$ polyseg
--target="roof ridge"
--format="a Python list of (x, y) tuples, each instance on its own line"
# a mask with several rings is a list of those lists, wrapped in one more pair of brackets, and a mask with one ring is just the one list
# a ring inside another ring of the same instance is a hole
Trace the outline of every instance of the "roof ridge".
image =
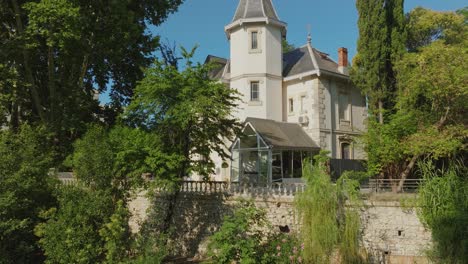
[(310, 43), (308, 43), (306, 44), (312, 60), (312, 62), (317, 71), (317, 75), (320, 76), (320, 69), (318, 65), (317, 60), (314, 53), (312, 46)]

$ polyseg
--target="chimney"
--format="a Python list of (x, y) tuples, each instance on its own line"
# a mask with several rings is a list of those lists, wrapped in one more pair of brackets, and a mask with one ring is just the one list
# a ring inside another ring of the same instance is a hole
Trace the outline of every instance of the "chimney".
[(341, 73), (346, 74), (348, 74), (348, 51), (346, 48), (342, 47), (338, 49), (338, 69)]

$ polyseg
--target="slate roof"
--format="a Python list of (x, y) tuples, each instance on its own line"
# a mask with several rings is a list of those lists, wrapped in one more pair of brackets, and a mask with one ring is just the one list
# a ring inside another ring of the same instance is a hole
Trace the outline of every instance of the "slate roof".
[(284, 54), (283, 57), (283, 77), (288, 77), (307, 72), (316, 70), (325, 71), (332, 73), (343, 75), (338, 69), (338, 64), (331, 59), (328, 54), (322, 52), (314, 48), (313, 48), (308, 44), (306, 45)]
[[(314, 48), (307, 44), (283, 55), (283, 77), (287, 78), (296, 75), (318, 70), (321, 72), (325, 72), (345, 76), (349, 76), (338, 71), (338, 64), (330, 58), (328, 54), (322, 52)], [(217, 79), (228, 78), (227, 76), (223, 76), (223, 73), (230, 73), (230, 62), (226, 59), (210, 55), (206, 59), (205, 63), (213, 61), (221, 66), (213, 70), (210, 74), (210, 78)]]
[(319, 148), (315, 142), (310, 138), (299, 124), (282, 122), (279, 122), (271, 120), (248, 117), (245, 122), (251, 124), (260, 136), (264, 139), (265, 143), (276, 149), (295, 149), (310, 150)]
[(240, 19), (257, 18), (268, 18), (272, 19), (279, 20), (279, 19), (273, 6), (271, 0), (240, 0), (234, 16), (232, 22)]
[(210, 63), (212, 63), (216, 66), (210, 71), (209, 76), (210, 79), (218, 80), (223, 78), (223, 73), (225, 72), (225, 68), (228, 67), (229, 70), (229, 63), (227, 59), (211, 55), (208, 55), (205, 61), (205, 64)]

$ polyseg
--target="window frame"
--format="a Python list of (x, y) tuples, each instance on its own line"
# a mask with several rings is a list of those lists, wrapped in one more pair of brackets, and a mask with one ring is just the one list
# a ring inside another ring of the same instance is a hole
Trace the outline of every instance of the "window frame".
[[(250, 81), (250, 101), (253, 102), (260, 102), (260, 82), (256, 80), (254, 81)], [(256, 98), (252, 95), (254, 95), (254, 88), (256, 88), (255, 94), (256, 92)]]
[[(261, 53), (262, 51), (261, 47), (262, 45), (262, 36), (262, 32), (260, 28), (253, 28), (248, 30), (248, 49), (249, 53)], [(254, 47), (254, 39), (255, 41), (256, 47)], [(255, 39), (254, 37), (255, 34)]]
[[(341, 91), (339, 92), (338, 105), (338, 117), (340, 121), (344, 121), (349, 122), (351, 121), (351, 111), (350, 96), (348, 92)], [(346, 96), (346, 102), (342, 101), (343, 96)], [(346, 104), (346, 108), (344, 109), (342, 109), (344, 105), (345, 102)], [(342, 110), (344, 110), (343, 113), (343, 117), (342, 114)]]
[(288, 112), (290, 113), (294, 113), (294, 99), (295, 98), (291, 97), (289, 98), (288, 99)]
[[(341, 142), (340, 147), (340, 153), (341, 159), (346, 160), (351, 160), (353, 159), (352, 150), (352, 144), (349, 142)], [(349, 147), (348, 148), (348, 152), (347, 150), (348, 155), (346, 159), (344, 156), (345, 152), (345, 146)]]

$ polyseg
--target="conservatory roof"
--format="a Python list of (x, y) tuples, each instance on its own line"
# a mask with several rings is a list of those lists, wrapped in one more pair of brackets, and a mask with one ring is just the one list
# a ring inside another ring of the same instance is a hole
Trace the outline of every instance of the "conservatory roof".
[(270, 147), (278, 149), (298, 149), (307, 150), (320, 149), (317, 145), (307, 134), (299, 124), (293, 123), (279, 122), (272, 120), (263, 119), (255, 118), (248, 117), (245, 122), (251, 125), (255, 130)]

